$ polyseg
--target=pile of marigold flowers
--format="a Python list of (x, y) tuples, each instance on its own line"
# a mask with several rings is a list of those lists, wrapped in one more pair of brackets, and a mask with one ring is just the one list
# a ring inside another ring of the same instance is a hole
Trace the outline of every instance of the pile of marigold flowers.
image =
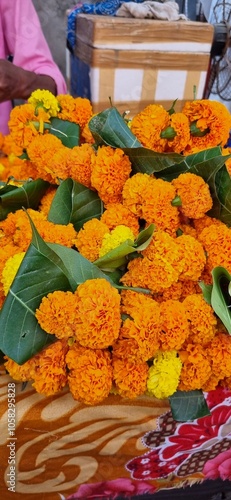
[[(135, 398), (144, 394), (158, 398), (168, 398), (178, 391), (210, 391), (219, 386), (231, 388), (231, 338), (226, 327), (203, 293), (203, 287), (211, 287), (213, 269), (221, 266), (231, 273), (231, 228), (223, 221), (210, 215), (214, 201), (209, 184), (196, 172), (186, 171), (169, 180), (143, 171), (134, 172), (131, 157), (120, 147), (115, 147), (107, 143), (97, 145), (89, 124), (94, 117), (90, 102), (86, 99), (60, 95), (56, 98), (46, 91), (37, 90), (26, 103), (13, 109), (9, 123), (10, 135), (0, 138), (1, 155), (0, 170), (2, 187), (9, 186), (20, 187), (29, 179), (46, 181), (47, 187), (36, 209), (19, 207), (9, 212), (0, 222), (0, 296), (2, 311), (31, 245), (32, 231), (31, 220), (42, 239), (47, 243), (59, 245), (73, 250), (102, 271), (102, 276), (84, 279), (75, 289), (55, 289), (43, 295), (43, 276), (41, 275), (41, 300), (33, 312), (36, 320), (49, 339), (49, 343), (21, 364), (4, 352), (4, 367), (16, 381), (30, 381), (37, 392), (49, 396), (55, 394), (68, 385), (73, 398), (88, 405), (100, 404), (111, 392), (125, 398)], [(231, 127), (231, 115), (221, 103), (204, 100), (186, 102), (181, 113), (168, 112), (160, 105), (151, 104), (125, 125), (137, 138), (143, 148), (160, 153), (177, 153), (183, 157), (215, 147), (220, 147), (222, 156), (230, 153), (226, 145)], [(52, 221), (49, 215), (58, 189), (67, 178), (99, 196), (102, 208), (100, 214), (92, 215), (77, 229), (71, 221), (65, 224)], [(79, 143), (70, 147), (52, 132), (52, 119), (63, 121), (77, 124), (79, 128)], [(144, 242), (136, 248), (139, 235), (148, 228), (153, 228)], [(120, 248), (130, 247), (121, 260)], [(109, 257), (116, 255), (113, 266)], [(225, 168), (229, 170), (229, 156)]]

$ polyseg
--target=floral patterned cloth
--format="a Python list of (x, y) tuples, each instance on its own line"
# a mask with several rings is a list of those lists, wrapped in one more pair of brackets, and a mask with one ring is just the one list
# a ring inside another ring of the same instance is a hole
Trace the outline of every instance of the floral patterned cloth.
[[(0, 451), (1, 455), (0, 468), (0, 492), (5, 500), (11, 500), (13, 493), (9, 489), (10, 467), (13, 467), (16, 478), (14, 500), (45, 500), (98, 499), (106, 499), (129, 498), (136, 495), (154, 494), (158, 491), (172, 489), (209, 479), (231, 480), (231, 391), (219, 389), (205, 394), (211, 414), (191, 422), (179, 423), (173, 420), (167, 400), (159, 400), (142, 396), (133, 400), (127, 400), (111, 394), (104, 403), (91, 407), (74, 401), (69, 392), (64, 390), (54, 397), (45, 397), (37, 394), (29, 383), (25, 388), (19, 383), (12, 383), (12, 379), (3, 372), (0, 379)], [(13, 416), (9, 397), (15, 385), (15, 429), (13, 437), (10, 433), (11, 427), (7, 421)], [(14, 466), (9, 462), (15, 460)]]

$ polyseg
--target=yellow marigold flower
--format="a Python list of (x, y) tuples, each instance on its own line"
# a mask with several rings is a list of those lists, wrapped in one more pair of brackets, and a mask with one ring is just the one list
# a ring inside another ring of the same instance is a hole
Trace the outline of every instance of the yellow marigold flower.
[(20, 252), (8, 258), (2, 271), (1, 282), (2, 282), (5, 296), (8, 294), (9, 290), (18, 270), (25, 255), (25, 252)]
[(112, 386), (112, 370), (110, 354), (107, 350), (94, 350), (86, 348), (74, 343), (67, 353), (66, 358), (67, 365), (69, 370), (68, 381), (70, 391), (74, 399), (88, 405), (94, 405), (100, 403), (108, 396)]
[(219, 145), (224, 146), (228, 140), (231, 127), (231, 116), (229, 111), (223, 103), (206, 99), (202, 99), (200, 100), (189, 101), (185, 103), (182, 111), (188, 118), (190, 122), (190, 125), (195, 122), (197, 126), (202, 132), (208, 130), (208, 132), (202, 137), (191, 136), (190, 144), (187, 147), (185, 153), (188, 154), (214, 147)]
[(122, 191), (125, 183), (131, 172), (131, 163), (128, 156), (119, 148), (114, 149), (109, 146), (101, 146), (98, 150), (96, 155), (92, 162), (92, 168), (91, 181), (92, 187), (96, 189), (101, 199), (106, 205), (109, 203), (120, 203), (122, 200)]
[(68, 159), (67, 164), (69, 171), (69, 176), (75, 181), (89, 188), (91, 188), (92, 161), (95, 156), (95, 152), (91, 145), (86, 143), (79, 146), (76, 146), (70, 150), (70, 153)]
[(36, 166), (39, 172), (41, 172), (41, 177), (49, 182), (53, 183), (53, 175), (51, 175), (49, 170), (46, 172), (46, 166), (52, 162), (54, 155), (57, 151), (62, 150), (64, 147), (60, 139), (52, 134), (47, 134), (43, 135), (39, 135), (31, 141), (27, 148), (27, 152), (30, 159)]
[(33, 138), (39, 134), (38, 130), (35, 127), (32, 122), (35, 121), (35, 123), (38, 119), (35, 114), (34, 109), (34, 105), (27, 103), (22, 105), (16, 106), (11, 110), (10, 117), (8, 124), (12, 140), (16, 145), (22, 149), (27, 149)]
[(149, 183), (144, 188), (143, 193), (142, 213), (141, 217), (149, 224), (154, 223), (157, 229), (163, 230), (174, 236), (179, 226), (179, 213), (178, 208), (172, 205), (172, 202), (175, 197), (176, 193), (174, 186), (170, 183), (161, 179), (155, 179), (151, 178)]
[(34, 379), (35, 369), (38, 362), (38, 357), (36, 356), (33, 357), (26, 362), (24, 364), (20, 365), (11, 359), (6, 356), (5, 358), (6, 360), (4, 364), (4, 366), (7, 371), (12, 378), (17, 381), (26, 382)]
[(147, 384), (148, 393), (153, 396), (159, 399), (163, 399), (168, 397), (172, 395), (177, 389), (178, 384), (182, 366), (182, 363), (175, 350), (168, 350), (170, 351), (163, 352), (159, 351), (156, 355), (153, 361), (153, 365), (149, 369), (148, 375)]
[(37, 392), (44, 395), (49, 396), (53, 395), (59, 392), (64, 388), (67, 383), (67, 371), (65, 358), (68, 350), (67, 344), (65, 342), (57, 341), (40, 352), (38, 357), (38, 361), (35, 369), (33, 386)]
[(126, 398), (132, 399), (137, 397), (145, 392), (146, 388), (147, 379), (148, 373), (148, 367), (147, 363), (143, 362), (143, 363), (136, 361), (136, 362), (131, 359), (125, 359), (127, 358), (120, 359), (113, 356), (113, 379), (117, 390), (119, 395)]
[(33, 92), (32, 93), (27, 102), (31, 104), (35, 107), (35, 111), (37, 111), (37, 109), (41, 107), (45, 109), (48, 113), (49, 118), (50, 117), (56, 117), (58, 113), (59, 109), (59, 105), (57, 99), (50, 91), (38, 89)]
[(63, 291), (59, 290), (44, 296), (36, 311), (35, 315), (42, 329), (44, 329), (47, 333), (55, 335), (59, 339), (71, 337), (74, 335), (75, 329), (75, 325), (77, 318), (78, 299), (77, 296), (69, 291)]
[(100, 221), (107, 225), (110, 230), (115, 229), (119, 225), (123, 225), (129, 227), (135, 236), (138, 236), (139, 230), (139, 222), (137, 217), (126, 207), (120, 203), (116, 203), (112, 204), (108, 204), (106, 209), (102, 215)]
[(227, 377), (231, 377), (231, 337), (226, 333), (218, 332), (207, 347), (206, 349), (209, 356), (211, 360), (212, 374), (221, 379)]
[(176, 134), (173, 139), (168, 139), (166, 145), (166, 152), (171, 152), (182, 153), (185, 149), (190, 141), (190, 134), (189, 121), (187, 117), (184, 113), (180, 112), (176, 112), (170, 115), (170, 120), (169, 127), (173, 128)]
[(211, 272), (214, 267), (221, 266), (225, 267), (231, 274), (231, 250), (230, 252), (231, 244), (231, 229), (224, 224), (220, 225), (214, 224), (206, 228), (199, 234), (198, 239), (202, 243), (207, 255), (207, 266), (210, 271)]
[(93, 218), (85, 223), (78, 233), (76, 239), (75, 244), (80, 253), (86, 258), (92, 262), (98, 259), (100, 249), (102, 244), (103, 238), (105, 234), (109, 233), (109, 229), (108, 229), (107, 225), (97, 219)]
[(217, 322), (216, 317), (212, 308), (205, 300), (202, 295), (198, 294), (194, 294), (188, 296), (184, 299), (183, 304), (186, 310), (190, 326), (190, 335), (188, 339), (190, 343), (200, 343), (201, 345), (205, 345), (209, 343), (213, 338), (215, 334)]
[(117, 289), (112, 286), (106, 279), (92, 279), (86, 281), (78, 286), (76, 293), (78, 300), (78, 312), (79, 316), (75, 326), (75, 334), (79, 343), (85, 347), (89, 347), (93, 349), (103, 349), (112, 345), (118, 337), (121, 323), (120, 308), (120, 296)]
[(183, 364), (180, 376), (180, 381), (178, 386), (178, 390), (187, 391), (196, 390), (200, 390), (206, 383), (209, 379), (212, 373), (210, 362), (210, 360), (205, 350), (203, 345), (199, 344), (187, 344), (185, 350), (179, 351), (180, 358)]
[(58, 114), (58, 118), (69, 121), (75, 123), (79, 125), (81, 130), (83, 130), (85, 126), (89, 121), (92, 116), (92, 107), (91, 103), (88, 99), (79, 97), (74, 98), (73, 96), (69, 95), (65, 95), (59, 94), (57, 98), (60, 108), (60, 110)]
[(160, 304), (160, 328), (159, 339), (162, 351), (179, 350), (182, 346), (188, 337), (190, 333), (187, 312), (183, 304), (176, 300), (170, 299)]
[(39, 211), (47, 218), (52, 202), (57, 190), (57, 187), (53, 186), (50, 186), (42, 198), (41, 198), (39, 206)]
[(206, 256), (202, 244), (196, 239), (192, 236), (183, 234), (177, 238), (176, 242), (179, 248), (182, 258), (183, 269), (181, 271), (179, 275), (179, 280), (183, 281), (188, 280), (198, 281), (204, 269), (206, 262)]
[(151, 178), (148, 174), (137, 173), (131, 177), (126, 180), (123, 187), (122, 194), (123, 205), (133, 213), (137, 217), (142, 217), (143, 213), (143, 206), (144, 198), (143, 194), (144, 190), (149, 184), (151, 182)]
[(169, 113), (165, 110), (163, 106), (158, 104), (151, 104), (146, 107), (132, 119), (130, 126), (131, 130), (144, 147), (151, 149), (158, 152), (162, 152), (166, 149), (167, 139), (162, 139), (161, 134), (162, 130), (169, 126), (170, 121), (170, 117)]
[(213, 202), (208, 185), (203, 178), (199, 176), (192, 173), (182, 173), (177, 178), (172, 180), (172, 183), (176, 190), (178, 196), (180, 197), (182, 205), (179, 208), (185, 216), (191, 218), (195, 219), (199, 219), (204, 216), (206, 212), (207, 212), (212, 208)]
[(128, 240), (130, 240), (133, 244), (135, 239), (135, 238), (133, 233), (129, 227), (123, 225), (119, 225), (109, 233), (106, 233), (103, 238), (101, 247), (99, 251), (99, 257), (103, 256), (120, 245), (121, 244)]

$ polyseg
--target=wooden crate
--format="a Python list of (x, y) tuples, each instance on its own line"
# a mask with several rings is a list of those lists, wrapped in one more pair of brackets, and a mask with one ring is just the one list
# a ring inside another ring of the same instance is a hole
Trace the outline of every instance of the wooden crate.
[(121, 113), (129, 109), (131, 117), (152, 102), (163, 104), (168, 109), (174, 100), (178, 98), (176, 110), (180, 110), (186, 100), (193, 100), (195, 87), (197, 98), (202, 98), (210, 59), (210, 55), (213, 38), (214, 27), (210, 24), (191, 21), (182, 21), (173, 22), (148, 19), (122, 18), (84, 14), (78, 14), (77, 19), (75, 61), (76, 67), (75, 80), (71, 85), (73, 94), (90, 98), (93, 105), (93, 111), (98, 112), (110, 106), (110, 98), (112, 103)]

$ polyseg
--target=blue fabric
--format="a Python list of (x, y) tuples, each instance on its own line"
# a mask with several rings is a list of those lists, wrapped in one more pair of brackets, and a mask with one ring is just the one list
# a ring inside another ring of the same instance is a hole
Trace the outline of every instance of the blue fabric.
[[(76, 21), (78, 14), (83, 13), (89, 14), (110, 16), (114, 16), (116, 12), (121, 5), (122, 4), (131, 0), (106, 0), (102, 1), (99, 1), (93, 4), (80, 4), (70, 12), (67, 18), (67, 45), (71, 52), (73, 53), (76, 42)], [(145, 0), (133, 0), (137, 3), (141, 3)]]

